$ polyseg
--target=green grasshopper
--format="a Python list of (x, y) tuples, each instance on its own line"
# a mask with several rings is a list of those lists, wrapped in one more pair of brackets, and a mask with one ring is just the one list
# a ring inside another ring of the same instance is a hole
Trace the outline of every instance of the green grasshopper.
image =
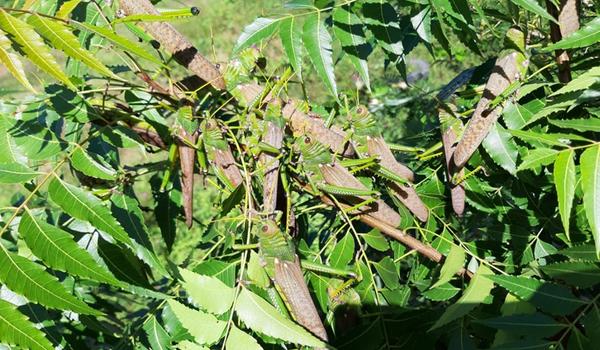
[(429, 213), (427, 208), (414, 189), (409, 183), (414, 180), (414, 174), (410, 169), (396, 160), (389, 147), (381, 135), (374, 127), (375, 122), (365, 106), (357, 106), (349, 115), (347, 125), (352, 143), (360, 158), (377, 157), (378, 162), (369, 168), (375, 175), (388, 181), (393, 193), (399, 200), (406, 207), (420, 220), (424, 222), (427, 221)]
[(462, 169), (486, 136), (493, 125), (501, 113), (503, 107), (498, 105), (497, 100), (501, 99), (516, 89), (520, 80), (523, 79), (528, 67), (528, 60), (525, 53), (525, 34), (516, 28), (511, 28), (507, 33), (505, 42), (507, 47), (505, 54), (498, 59), (486, 84), (483, 95), (477, 105), (473, 115), (466, 128), (453, 154), (453, 163), (457, 170)]
[(399, 226), (401, 219), (398, 213), (386, 204), (382, 199), (378, 198), (378, 193), (368, 187), (358, 179), (336, 160), (335, 158), (325, 146), (317, 141), (313, 141), (310, 137), (307, 136), (296, 139), (294, 147), (302, 156), (301, 165), (307, 175), (307, 180), (315, 193), (323, 192), (332, 195), (341, 197), (344, 201), (353, 204), (349, 211), (367, 214), (393, 227)]
[(295, 248), (289, 236), (282, 231), (274, 220), (271, 219), (261, 220), (261, 225), (256, 225), (255, 233), (258, 238), (259, 242), (260, 257), (267, 273), (282, 296), (289, 307), (293, 315), (298, 322), (324, 341), (328, 341), (328, 336), (311, 297), (303, 276), (298, 257), (295, 252)]
[(208, 119), (202, 122), (201, 127), (202, 132), (200, 141), (198, 147), (199, 148), (198, 157), (201, 169), (207, 169), (210, 164), (216, 176), (225, 186), (231, 193), (244, 181), (241, 173), (235, 162), (230, 146), (223, 137), (220, 127), (215, 119)]

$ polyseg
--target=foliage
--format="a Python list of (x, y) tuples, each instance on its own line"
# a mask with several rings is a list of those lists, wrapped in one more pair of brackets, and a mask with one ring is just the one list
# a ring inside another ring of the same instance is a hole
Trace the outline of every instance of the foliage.
[[(211, 9), (180, 8), (156, 10), (148, 0), (92, 1), (19, 1), (0, 7), (0, 62), (25, 92), (0, 100), (0, 183), (5, 193), (18, 188), (0, 211), (0, 343), (19, 348), (260, 349), (290, 347), (380, 348), (591, 349), (600, 341), (596, 330), (600, 323), (600, 158), (599, 59), (600, 7), (584, 0), (580, 9), (580, 29), (560, 39), (549, 35), (557, 20), (551, 0), (473, 1), (293, 0), (241, 28), (229, 61), (218, 69), (172, 26), (180, 20), (198, 21)], [(422, 78), (437, 64), (461, 74), (435, 83)], [(557, 78), (566, 67), (556, 63), (555, 50), (567, 49), (571, 79)], [(454, 150), (466, 145), (478, 150), (468, 155), (465, 167), (454, 161)], [(200, 81), (208, 70), (223, 75), (227, 90), (214, 80)], [(431, 65), (417, 68), (424, 52)], [(318, 101), (308, 98), (317, 91), (324, 92)], [(387, 76), (374, 69), (383, 63)]]

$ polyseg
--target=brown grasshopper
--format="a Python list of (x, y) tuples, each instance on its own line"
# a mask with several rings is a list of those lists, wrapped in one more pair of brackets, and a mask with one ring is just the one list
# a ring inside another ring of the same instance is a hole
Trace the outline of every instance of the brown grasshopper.
[(498, 118), (502, 110), (502, 106), (491, 103), (505, 94), (511, 92), (510, 87), (515, 85), (519, 80), (523, 78), (528, 66), (528, 61), (524, 53), (524, 49), (525, 43), (524, 34), (517, 29), (511, 28), (507, 34), (507, 42), (512, 43), (510, 52), (498, 59), (486, 84), (483, 95), (477, 105), (473, 115), (467, 126), (459, 143), (457, 146), (453, 155), (453, 162), (457, 171), (463, 168), (472, 155), (487, 135), (490, 129)]
[[(263, 209), (267, 217), (266, 222), (261, 225), (259, 229), (255, 231), (259, 239), (260, 255), (266, 270), (288, 306), (293, 316), (298, 322), (324, 341), (328, 340), (327, 333), (308, 290), (295, 249), (290, 237), (285, 230), (280, 229), (276, 212), (277, 198), (277, 191), (279, 183), (279, 160), (275, 155), (261, 152), (260, 163), (264, 169), (263, 186)], [(284, 121), (279, 118), (263, 121), (266, 128), (262, 142), (276, 150), (280, 150), (282, 146), (284, 133), (283, 127)]]

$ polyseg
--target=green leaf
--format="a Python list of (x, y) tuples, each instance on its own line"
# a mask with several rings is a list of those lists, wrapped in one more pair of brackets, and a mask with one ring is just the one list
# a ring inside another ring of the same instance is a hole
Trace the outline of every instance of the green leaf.
[(595, 264), (587, 262), (576, 261), (574, 262), (563, 262), (546, 265), (541, 267), (542, 271), (554, 279), (562, 280), (569, 284), (584, 288), (588, 288), (600, 283), (600, 268)]
[(568, 36), (555, 43), (550, 45), (542, 50), (545, 52), (561, 49), (567, 49), (584, 47), (596, 44), (600, 41), (600, 17), (596, 17), (581, 28)]
[(242, 49), (257, 43), (260, 41), (273, 35), (278, 28), (280, 23), (280, 19), (274, 19), (259, 17), (254, 22), (249, 25), (245, 27), (236, 44), (233, 50), (234, 54)]
[(554, 17), (549, 14), (544, 8), (540, 6), (536, 0), (511, 0), (514, 4), (523, 8), (526, 10), (536, 14), (543, 18), (559, 24)]
[(518, 155), (518, 150), (512, 138), (511, 134), (504, 129), (499, 123), (495, 123), (491, 128), (488, 134), (482, 143), (485, 149), (492, 159), (493, 161), (511, 174), (516, 174), (516, 163)]
[(445, 260), (440, 272), (440, 276), (437, 282), (431, 286), (431, 290), (432, 289), (439, 287), (445, 284), (450, 281), (459, 270), (463, 267), (466, 255), (466, 253), (464, 249), (458, 245), (452, 244), (448, 255)]
[(557, 155), (558, 151), (552, 149), (546, 148), (537, 148), (530, 151), (523, 159), (517, 170), (520, 171), (535, 168), (553, 163)]
[(386, 256), (378, 262), (372, 264), (385, 284), (389, 289), (394, 290), (400, 287), (398, 271), (397, 272), (396, 265), (391, 258)]
[(511, 102), (504, 108), (502, 112), (502, 116), (506, 124), (508, 129), (520, 129), (529, 123), (533, 116), (544, 107), (544, 103), (542, 100), (536, 99), (522, 105), (517, 102)]
[(325, 24), (321, 18), (321, 11), (308, 16), (305, 21), (303, 29), (303, 42), (309, 56), (318, 74), (325, 84), (332, 95), (337, 99), (337, 88), (335, 80), (333, 59), (332, 54), (331, 37), (325, 26)]
[(298, 77), (302, 80), (302, 30), (297, 21), (295, 16), (290, 16), (282, 20), (280, 24), (280, 31), (279, 33), (281, 41), (288, 59)]
[(34, 94), (37, 94), (37, 92), (30, 83), (27, 78), (25, 72), (23, 65), (19, 58), (17, 54), (11, 52), (11, 45), (10, 40), (3, 34), (5, 33), (0, 32), (0, 61), (19, 83)]
[(160, 65), (162, 65), (161, 61), (149, 53), (145, 48), (130, 40), (117, 34), (108, 28), (95, 26), (87, 23), (77, 22), (71, 22), (75, 27), (79, 29), (86, 30), (102, 37), (124, 50), (133, 54), (137, 56)]
[(583, 193), (583, 202), (586, 215), (595, 241), (596, 249), (596, 254), (600, 256), (600, 145), (596, 144), (595, 146), (590, 147), (583, 152), (580, 159), (581, 180)]
[[(583, 90), (588, 88), (594, 84), (600, 81), (600, 66), (595, 66), (584, 73), (578, 76), (572, 80), (566, 85), (549, 96), (557, 96), (577, 91)], [(565, 107), (572, 107), (571, 99), (569, 99), (564, 103), (568, 105)]]
[(80, 0), (68, 0), (64, 2), (63, 2), (61, 6), (57, 12), (56, 13), (56, 17), (59, 18), (67, 19), (71, 13), (77, 6), (82, 1)]
[(432, 10), (430, 6), (425, 6), (421, 11), (410, 19), (413, 27), (421, 39), (427, 43), (431, 43), (431, 14)]
[(545, 350), (550, 349), (552, 345), (555, 345), (555, 341), (542, 340), (528, 339), (522, 339), (515, 342), (511, 342), (500, 345), (494, 348), (494, 350)]
[(398, 14), (392, 5), (387, 0), (369, 0), (364, 2), (362, 9), (366, 24), (377, 40), (377, 43), (386, 51), (397, 56), (402, 56), (404, 51), (402, 40), (402, 32), (400, 28), (400, 22)]
[(390, 247), (389, 243), (385, 237), (378, 230), (374, 229), (364, 234), (359, 234), (371, 248), (375, 249), (379, 251), (384, 252), (391, 248)]
[(49, 266), (57, 270), (67, 272), (72, 275), (110, 284), (120, 286), (120, 282), (108, 271), (103, 266), (99, 265), (89, 253), (75, 242), (70, 234), (56, 227), (36, 218), (27, 208), (20, 219), (19, 232), (33, 253), (42, 260)]
[(240, 349), (249, 350), (261, 350), (263, 349), (252, 336), (241, 330), (234, 325), (232, 325), (225, 345), (225, 350), (236, 350)]
[(59, 66), (55, 59), (51, 54), (49, 49), (45, 44), (43, 40), (30, 25), (23, 21), (12, 16), (2, 9), (0, 9), (0, 28), (10, 35), (10, 39), (19, 45), (19, 49), (22, 50), (26, 57), (37, 66), (73, 90), (76, 90), (76, 88)]
[[(0, 114), (0, 124), (4, 124), (0, 129), (5, 129), (11, 135), (15, 145), (18, 146), (13, 150), (11, 147), (7, 152), (12, 151), (12, 156), (17, 157), (18, 153), (22, 153), (32, 160), (46, 160), (60, 153), (65, 148), (66, 144), (58, 139), (53, 132), (35, 121), (29, 120), (16, 120)], [(37, 113), (44, 108), (43, 105), (31, 105), (23, 114), (34, 114), (37, 119)]]
[(553, 119), (549, 119), (550, 123), (561, 128), (565, 128), (572, 129), (583, 132), (591, 131), (596, 132), (600, 132), (600, 118), (583, 118), (579, 119), (565, 119), (561, 120)]
[(38, 172), (32, 170), (26, 166), (18, 163), (0, 163), (0, 183), (23, 183), (28, 181), (42, 174)]
[(112, 205), (111, 210), (112, 214), (121, 225), (124, 231), (128, 233), (129, 237), (133, 238), (131, 247), (137, 257), (154, 269), (157, 274), (165, 277), (168, 273), (158, 258), (155, 254), (147, 232), (149, 231), (144, 222), (144, 217), (138, 203), (132, 190), (129, 188), (122, 193), (114, 193), (111, 199)]
[(346, 267), (351, 260), (354, 254), (355, 244), (354, 240), (351, 233), (346, 233), (346, 235), (337, 243), (329, 256), (329, 263), (332, 267), (337, 268), (342, 268)]
[(423, 292), (422, 295), (428, 299), (434, 301), (445, 301), (450, 299), (456, 295), (460, 290), (460, 289), (453, 286), (449, 283), (447, 283), (434, 288), (428, 290)]
[(213, 314), (220, 315), (228, 311), (231, 307), (234, 300), (235, 290), (224, 283), (216, 277), (200, 275), (185, 269), (180, 269), (180, 273), (184, 280), (181, 284), (193, 301), (203, 309)]
[(471, 280), (468, 286), (461, 297), (454, 304), (450, 305), (436, 322), (430, 329), (431, 330), (438, 328), (467, 314), (485, 300), (488, 296), (493, 288), (493, 282), (488, 278), (494, 275), (489, 268), (484, 265), (480, 265), (476, 273)]
[(49, 185), (48, 190), (51, 200), (61, 207), (67, 214), (75, 218), (89, 222), (98, 229), (109, 234), (118, 241), (128, 244), (132, 243), (127, 233), (113, 216), (108, 208), (103, 205), (102, 201), (90, 193), (80, 188), (64, 182), (55, 176)]
[(509, 133), (518, 138), (535, 146), (537, 143), (541, 143), (551, 145), (566, 147), (571, 143), (571, 140), (580, 140), (585, 141), (586, 139), (577, 135), (570, 134), (552, 133), (546, 133), (542, 134), (534, 131), (524, 130), (508, 130)]
[(475, 321), (486, 326), (519, 335), (525, 335), (533, 337), (549, 337), (557, 333), (567, 327), (567, 325), (559, 323), (550, 317), (540, 313), (534, 313), (536, 314), (516, 315), (503, 316)]
[(168, 305), (181, 323), (184, 328), (192, 335), (197, 343), (203, 345), (211, 345), (216, 343), (222, 338), (227, 322), (221, 321), (209, 314), (196, 310), (190, 308), (172, 299), (167, 301)]
[(71, 155), (70, 160), (73, 167), (82, 173), (88, 176), (100, 179), (107, 180), (116, 180), (116, 171), (100, 163), (94, 159), (81, 147), (77, 146), (75, 150)]
[(149, 342), (153, 350), (163, 350), (170, 349), (171, 342), (169, 334), (166, 331), (160, 324), (155, 316), (151, 316), (146, 322), (143, 326), (145, 332)]
[(292, 321), (286, 318), (274, 307), (257, 295), (251, 292), (247, 288), (242, 288), (237, 301), (236, 310), (238, 317), (246, 326), (254, 331), (282, 340), (311, 347), (325, 347), (324, 343), (303, 328)]
[(559, 153), (554, 164), (554, 181), (558, 199), (559, 211), (564, 230), (567, 237), (570, 237), (569, 225), (572, 206), (575, 193), (576, 182), (576, 178), (574, 158), (574, 151), (570, 149)]
[(35, 350), (53, 350), (54, 348), (43, 332), (36, 328), (34, 324), (30, 322), (28, 318), (17, 310), (16, 306), (4, 300), (0, 299), (0, 343), (19, 346), (19, 348)]
[(582, 245), (578, 245), (567, 248), (560, 251), (557, 253), (563, 255), (575, 260), (588, 261), (597, 261), (598, 259), (595, 246), (592, 244), (584, 244)]
[(71, 58), (82, 62), (89, 67), (99, 73), (112, 78), (121, 80), (91, 53), (83, 48), (80, 44), (76, 36), (71, 32), (67, 26), (57, 21), (42, 17), (37, 14), (28, 17), (28, 23), (34, 27), (38, 33), (46, 39), (57, 49), (62, 51)]
[(369, 91), (370, 91), (370, 81), (367, 62), (367, 58), (372, 50), (371, 45), (367, 42), (360, 18), (350, 10), (349, 6), (343, 6), (335, 8), (332, 15), (334, 22), (334, 31), (335, 35), (340, 42), (343, 50), (348, 56)]
[(12, 126), (8, 119), (0, 114), (0, 149), (4, 150), (0, 154), (0, 162), (5, 163), (27, 163), (27, 157), (24, 156), (23, 152), (16, 144), (15, 140), (9, 132), (11, 130)]
[(563, 286), (541, 281), (531, 277), (499, 275), (490, 277), (493, 281), (510, 292), (522, 300), (532, 303), (543, 311), (558, 315), (565, 315), (570, 313), (586, 303), (574, 297), (569, 288)]
[(101, 313), (91, 308), (86, 304), (67, 292), (64, 286), (52, 275), (46, 272), (42, 266), (21, 256), (15, 254), (8, 251), (2, 246), (0, 246), (0, 281), (5, 284), (8, 288), (14, 292), (22, 295), (31, 301), (51, 308), (55, 308), (61, 310), (69, 310), (77, 313), (95, 315), (100, 315)]

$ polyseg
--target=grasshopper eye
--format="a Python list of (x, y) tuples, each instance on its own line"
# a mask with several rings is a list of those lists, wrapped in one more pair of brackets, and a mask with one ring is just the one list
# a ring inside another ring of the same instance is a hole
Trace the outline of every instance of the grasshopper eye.
[(306, 144), (307, 145), (311, 143), (312, 141), (310, 137), (306, 136), (303, 141), (305, 145)]
[(190, 12), (195, 16), (199, 14), (200, 12), (199, 8), (194, 6), (190, 8)]
[(367, 113), (367, 109), (365, 108), (366, 107), (361, 105), (356, 108), (356, 113), (359, 115), (363, 115)]
[(277, 231), (273, 225), (265, 224), (263, 224), (260, 228), (262, 235), (269, 236), (273, 236)]

